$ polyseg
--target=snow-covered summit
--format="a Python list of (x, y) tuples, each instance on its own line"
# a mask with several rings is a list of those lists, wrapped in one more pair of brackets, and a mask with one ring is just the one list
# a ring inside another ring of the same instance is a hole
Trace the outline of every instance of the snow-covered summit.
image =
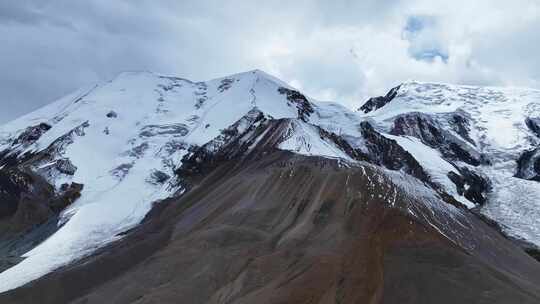
[(433, 114), (440, 114), (451, 113), (460, 111), (468, 115), (479, 130), (479, 134), (472, 134), (477, 142), (488, 149), (500, 149), (509, 151), (521, 148), (523, 144), (528, 145), (527, 139), (532, 134), (525, 124), (526, 118), (540, 114), (540, 90), (523, 88), (489, 87), (453, 85), (438, 83), (425, 83), (412, 81), (401, 84), (394, 99), (385, 106), (366, 114), (368, 117), (372, 117), (379, 121), (383, 121), (400, 114), (408, 112), (417, 112)]
[[(467, 169), (483, 176), (491, 184), (483, 191), (486, 203), (480, 211), (502, 224), (503, 228), (513, 236), (540, 244), (540, 226), (537, 221), (540, 216), (540, 184), (534, 180), (538, 175), (535, 163), (540, 145), (538, 123), (540, 115), (540, 90), (524, 88), (468, 86), (411, 81), (401, 84), (390, 98), (375, 100), (383, 101), (361, 113), (362, 118), (370, 120), (383, 132), (420, 138), (424, 145), (440, 150), (446, 161), (451, 161), (454, 167)], [(438, 175), (443, 179), (449, 180), (446, 173)], [(421, 160), (425, 156), (420, 153), (416, 158)], [(452, 182), (448, 187), (455, 187)]]
[[(193, 148), (202, 146), (210, 142), (234, 125), (238, 132), (244, 132), (250, 125), (241, 125), (242, 118), (252, 112), (261, 113), (267, 119), (292, 119), (297, 121), (288, 125), (288, 137), (282, 140), (281, 148), (299, 153), (332, 157), (347, 157), (330, 141), (321, 139), (312, 123), (326, 124), (330, 128), (334, 128), (335, 113), (345, 109), (333, 104), (316, 105), (313, 101), (278, 79), (258, 70), (254, 70), (204, 82), (194, 82), (183, 78), (161, 76), (150, 72), (123, 72), (110, 81), (80, 90), (46, 106), (0, 127), (0, 149), (4, 167), (14, 163), (23, 163), (42, 176), (58, 189), (69, 183), (84, 184), (80, 199), (62, 212), (60, 222), (63, 226), (43, 243), (25, 255), (26, 259), (14, 267), (0, 274), (0, 291), (12, 288), (37, 277), (76, 258), (89, 253), (99, 246), (117, 238), (118, 234), (136, 225), (150, 209), (153, 202), (182, 191), (174, 171)], [(339, 123), (352, 126), (353, 116)]]

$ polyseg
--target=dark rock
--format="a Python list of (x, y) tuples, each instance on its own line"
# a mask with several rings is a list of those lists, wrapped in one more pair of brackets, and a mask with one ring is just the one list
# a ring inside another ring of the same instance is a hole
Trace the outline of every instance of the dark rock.
[(112, 111), (109, 111), (106, 115), (106, 117), (111, 118), (115, 118), (119, 115), (116, 112), (111, 110)]
[(45, 149), (36, 154), (24, 155), (16, 155), (16, 165), (21, 165), (25, 166), (28, 160), (34, 163), (39, 162), (45, 163), (52, 162), (56, 162), (56, 159), (62, 155), (66, 147), (72, 143), (73, 143), (76, 137), (85, 135), (85, 129), (91, 125), (86, 121), (74, 128), (67, 133), (61, 136), (52, 143)]
[(204, 104), (206, 102), (207, 98), (208, 97), (205, 96), (197, 98), (197, 103), (196, 101), (195, 107), (196, 109), (200, 109)]
[[(177, 168), (175, 173), (183, 177), (197, 175), (201, 173), (209, 171), (216, 166), (225, 161), (236, 159), (254, 157), (260, 157), (269, 152), (277, 150), (280, 143), (287, 139), (294, 133), (299, 121), (295, 119), (283, 119), (267, 120), (262, 113), (257, 110), (253, 110), (244, 117), (227, 129), (222, 130), (221, 135), (215, 139), (201, 147), (193, 146), (189, 148), (190, 153), (183, 158), (181, 167)], [(313, 126), (318, 132), (321, 139), (334, 144), (339, 147), (350, 157), (357, 160), (368, 160), (369, 158), (359, 150), (352, 148), (348, 142), (334, 133), (325, 130), (317, 126)], [(240, 129), (242, 125), (249, 125), (249, 127)], [(256, 145), (253, 144), (257, 141)]]
[(159, 170), (154, 170), (151, 174), (151, 182), (157, 184), (162, 184), (166, 182), (166, 181), (170, 179), (170, 176), (167, 174)]
[(116, 167), (115, 169), (111, 170), (111, 174), (119, 179), (123, 179), (129, 172), (129, 170), (133, 167), (133, 163), (125, 163)]
[(375, 97), (371, 98), (362, 105), (358, 110), (367, 113), (374, 111), (382, 107), (390, 102), (396, 97), (398, 92), (400, 88), (400, 86), (398, 86), (393, 88), (384, 96)]
[(540, 137), (540, 118), (526, 118), (525, 122), (528, 128), (538, 137)]
[(320, 207), (316, 212), (313, 219), (313, 223), (317, 225), (320, 225), (326, 223), (331, 214), (333, 208), (335, 204), (334, 202), (330, 201), (324, 201), (322, 205)]
[[(191, 146), (187, 149), (190, 153), (183, 157), (181, 166), (175, 170), (175, 174), (185, 177), (199, 174), (213, 168), (218, 164), (224, 161), (239, 157), (245, 153), (253, 141), (268, 128), (272, 128), (271, 124), (279, 124), (279, 119), (268, 125), (263, 113), (254, 109), (227, 129), (222, 130), (220, 135), (216, 138), (203, 146)], [(250, 126), (241, 132), (239, 127), (245, 124)], [(272, 131), (266, 133), (272, 133)]]
[(68, 184), (63, 184), (61, 187), (61, 193), (56, 197), (52, 199), (49, 205), (53, 212), (58, 213), (70, 205), (81, 196), (81, 192), (84, 186), (83, 184), (72, 182), (74, 183)]
[(177, 151), (181, 150), (185, 150), (188, 148), (188, 144), (186, 142), (179, 140), (171, 140), (164, 145), (163, 150), (169, 154), (169, 155)]
[(54, 188), (45, 180), (39, 176), (29, 172), (18, 172), (16, 176), (24, 176), (24, 182), (17, 178), (16, 182), (22, 191), (18, 195), (19, 201), (18, 199), (16, 212), (11, 216), (10, 225), (8, 229), (10, 233), (20, 233), (31, 229), (47, 221), (54, 214), (50, 208), (49, 203), (51, 199), (55, 196)]
[(401, 115), (396, 118), (390, 133), (394, 135), (404, 135), (416, 137), (420, 139), (426, 144), (430, 146), (436, 146), (441, 144), (445, 141), (443, 132), (440, 127), (428, 115), (421, 113), (406, 113), (408, 114)]
[(337, 146), (349, 156), (356, 160), (365, 161), (369, 161), (369, 156), (357, 149), (355, 149), (344, 139), (336, 134), (317, 127), (319, 130), (320, 137), (334, 143)]
[(528, 248), (524, 250), (526, 251), (525, 252), (535, 259), (540, 262), (540, 250), (535, 248)]
[(66, 186), (62, 186), (59, 193), (55, 193), (54, 187), (50, 184), (42, 177), (31, 171), (17, 168), (0, 169), (0, 218), (9, 221), (6, 230), (8, 234), (14, 234), (24, 232), (32, 229), (45, 222), (57, 214), (79, 197), (83, 185), (75, 183)]
[(470, 201), (476, 204), (481, 205), (485, 204), (487, 200), (487, 193), (490, 189), (491, 185), (488, 179), (472, 171), (465, 167), (461, 167), (463, 168), (458, 168), (459, 175), (453, 172), (449, 172), (448, 176), (453, 183), (455, 184), (459, 195), (462, 195)]
[(421, 113), (408, 113), (397, 117), (394, 121), (394, 124), (390, 132), (391, 134), (400, 136), (404, 135), (411, 136), (418, 138), (425, 144), (440, 151), (445, 158), (452, 160), (459, 160), (474, 166), (480, 165), (480, 161), (481, 155), (466, 145), (466, 143), (442, 128), (439, 123), (433, 120), (429, 115)]
[(49, 218), (53, 216), (53, 213), (50, 207), (47, 203), (47, 201), (43, 201), (44, 198), (24, 194), (20, 200), (16, 212), (11, 220), (11, 224), (10, 231), (13, 233), (18, 233), (26, 231), (46, 222)]
[(532, 150), (526, 151), (521, 154), (517, 161), (517, 171), (514, 177), (530, 180), (540, 181), (540, 147)]
[(55, 167), (60, 173), (68, 175), (74, 175), (77, 169), (77, 167), (76, 166), (72, 164), (70, 160), (66, 158), (62, 158), (64, 159), (58, 159), (55, 164)]
[(47, 179), (54, 179), (60, 174), (72, 176), (76, 173), (77, 167), (71, 163), (69, 159), (65, 158), (55, 159), (51, 156), (47, 158), (40, 161), (46, 165), (40, 165), (36, 170), (35, 168), (35, 173)]
[(149, 144), (146, 142), (144, 142), (134, 147), (128, 152), (126, 154), (131, 157), (139, 158), (143, 156), (145, 152), (149, 147)]
[(450, 125), (454, 131), (464, 139), (473, 145), (477, 145), (476, 144), (469, 134), (470, 130), (470, 122), (466, 115), (462, 113), (453, 113), (450, 119), (449, 118)]
[(386, 138), (379, 133), (367, 122), (362, 122), (360, 125), (361, 131), (364, 138), (366, 146), (369, 151), (368, 156), (371, 162), (375, 164), (380, 165), (392, 170), (401, 170), (425, 182), (429, 181), (429, 178), (427, 174), (413, 156), (399, 145), (396, 141)]
[(287, 96), (287, 100), (295, 104), (298, 112), (298, 116), (302, 121), (307, 122), (309, 117), (314, 111), (313, 107), (306, 97), (299, 92), (295, 90), (288, 89), (284, 87), (280, 87), (278, 90), (279, 93)]
[(187, 125), (180, 123), (177, 124), (163, 125), (148, 125), (143, 127), (141, 133), (138, 135), (141, 137), (150, 137), (160, 135), (186, 136), (189, 132), (189, 129)]
[(51, 129), (51, 126), (45, 123), (40, 123), (40, 124), (26, 128), (26, 130), (21, 133), (15, 140), (13, 144), (13, 145), (22, 144), (26, 144), (24, 145), (30, 144), (36, 141), (47, 131)]
[(218, 87), (218, 90), (219, 92), (223, 92), (227, 90), (231, 87), (235, 80), (236, 79), (230, 78), (226, 78), (224, 79), (223, 79)]
[(0, 219), (5, 217), (12, 216), (17, 210), (22, 194), (28, 191), (33, 181), (31, 176), (21, 171), (13, 169), (8, 170), (2, 169), (0, 172)]

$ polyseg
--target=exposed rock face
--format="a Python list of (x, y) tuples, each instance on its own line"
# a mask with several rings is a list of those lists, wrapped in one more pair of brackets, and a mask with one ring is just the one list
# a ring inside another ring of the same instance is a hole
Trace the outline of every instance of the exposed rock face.
[(45, 123), (41, 123), (37, 125), (29, 127), (22, 133), (21, 133), (13, 143), (13, 145), (22, 144), (27, 144), (32, 143), (39, 139), (43, 134), (51, 128), (51, 126)]
[(52, 127), (48, 124), (44, 123), (40, 123), (40, 124), (33, 126), (28, 127), (14, 139), (9, 141), (9, 148), (0, 151), (0, 165), (8, 166), (16, 164), (19, 160), (16, 158), (20, 155), (14, 151), (22, 150), (30, 145), (34, 143), (46, 132)]
[(384, 96), (375, 97), (371, 98), (362, 105), (359, 109), (359, 111), (366, 113), (376, 110), (382, 107), (393, 100), (397, 95), (400, 88), (400, 86), (398, 86), (393, 88)]
[(449, 120), (451, 128), (460, 136), (474, 146), (476, 146), (476, 144), (470, 136), (471, 127), (471, 123), (469, 117), (464, 113), (459, 111), (452, 114)]
[(69, 184), (63, 184), (60, 189), (60, 193), (50, 201), (49, 205), (52, 211), (57, 214), (63, 210), (77, 200), (81, 196), (81, 192), (83, 189), (84, 185), (74, 182)]
[(535, 118), (530, 117), (528, 118), (526, 118), (525, 122), (527, 126), (530, 130), (536, 134), (536, 136), (540, 137), (540, 118), (534, 117)]
[(153, 183), (159, 184), (163, 184), (168, 180), (170, 179), (170, 176), (162, 171), (156, 170), (151, 174), (150, 178), (150, 182)]
[(458, 193), (460, 195), (462, 195), (469, 200), (481, 206), (486, 203), (487, 198), (486, 194), (490, 189), (491, 185), (486, 177), (481, 176), (465, 167), (459, 168), (460, 175), (456, 174), (453, 172), (448, 173), (450, 179), (456, 184)]
[(42, 177), (31, 172), (13, 168), (6, 170), (0, 170), (0, 198), (2, 202), (1, 216), (7, 223), (6, 229), (0, 233), (0, 239), (4, 236), (13, 236), (20, 233), (26, 232), (46, 222), (76, 200), (80, 195), (83, 185), (75, 183), (63, 185), (59, 192), (55, 192), (54, 188)]
[(235, 79), (231, 78), (227, 78), (222, 80), (218, 88), (219, 91), (222, 92), (223, 92), (231, 88), (232, 85), (235, 81)]
[(254, 109), (237, 122), (228, 128), (222, 131), (221, 135), (208, 143), (200, 147), (195, 146), (190, 147), (191, 153), (186, 155), (182, 161), (182, 165), (176, 170), (176, 175), (189, 176), (206, 172), (214, 168), (219, 163), (245, 154), (248, 148), (266, 129), (270, 130), (269, 134), (275, 134), (276, 126), (269, 126), (267, 120), (260, 111)]
[(75, 183), (65, 184), (57, 191), (44, 179), (40, 176), (30, 172), (13, 168), (0, 170), (0, 213), (0, 273), (24, 260), (20, 257), (58, 230), (58, 214), (80, 197), (83, 185)]
[(39, 152), (30, 152), (20, 155), (21, 147), (26, 147), (38, 140), (51, 126), (44, 123), (28, 128), (18, 136), (4, 155), (0, 155), (0, 180), (0, 218), (7, 217), (5, 221), (6, 229), (0, 234), (0, 238), (5, 237), (12, 238), (21, 233), (26, 233), (51, 219), (80, 196), (82, 185), (75, 183), (57, 190), (49, 181), (59, 174), (71, 176), (76, 172), (77, 168), (69, 159), (62, 157), (63, 149), (72, 142), (75, 136), (84, 136), (84, 128), (88, 127), (89, 123), (85, 122), (57, 139), (48, 147)]
[[(529, 150), (522, 153), (517, 161), (517, 169), (515, 177), (521, 178), (529, 180), (540, 181), (540, 147), (535, 149)], [(528, 117), (525, 121), (526, 126), (538, 137), (540, 137), (540, 118), (534, 117)]]
[(540, 148), (537, 149), (526, 151), (521, 155), (517, 161), (517, 171), (515, 175), (517, 177), (530, 180), (540, 181)]
[(106, 115), (106, 117), (111, 118), (117, 118), (118, 116), (118, 114), (114, 111), (110, 110), (112, 111), (109, 111)]
[[(408, 113), (395, 118), (393, 127), (390, 132), (392, 135), (404, 135), (416, 137), (422, 140), (423, 143), (438, 150), (447, 158), (451, 160), (459, 160), (477, 167), (481, 162), (480, 154), (467, 146), (468, 145), (444, 129), (435, 121), (430, 116), (420, 113)], [(452, 119), (458, 122), (454, 124), (458, 130), (465, 138), (469, 138), (466, 129), (466, 124), (464, 118), (453, 114)]]
[(23, 193), (28, 192), (32, 182), (31, 177), (27, 174), (18, 170), (0, 170), (0, 200), (3, 204), (0, 204), (0, 218), (11, 216), (17, 211), (18, 203), (21, 198)]
[(184, 136), (188, 133), (188, 129), (186, 125), (182, 124), (175, 124), (173, 125), (151, 125), (145, 126), (140, 134), (141, 137), (150, 137), (160, 135), (171, 135)]
[[(63, 145), (67, 140), (71, 140), (71, 136), (66, 136), (57, 141), (47, 149), (40, 153), (28, 153), (18, 158), (17, 152), (0, 158), (0, 163), (4, 166), (0, 170), (0, 272), (22, 261), (21, 255), (27, 252), (51, 235), (59, 228), (57, 224), (58, 214), (80, 197), (84, 185), (76, 183), (64, 184), (58, 190), (47, 180), (59, 174), (73, 175), (77, 169), (69, 159), (58, 158)], [(42, 124), (40, 128), (32, 128), (32, 132), (25, 131), (26, 135), (17, 137), (26, 139), (20, 143), (26, 143), (37, 140), (49, 128)], [(41, 162), (50, 162), (46, 165), (35, 169), (34, 165)]]
[(383, 136), (379, 133), (367, 122), (362, 122), (360, 126), (363, 136), (366, 141), (366, 145), (369, 151), (369, 157), (371, 162), (385, 167), (392, 170), (403, 170), (408, 173), (425, 182), (429, 181), (429, 178), (422, 168), (412, 155), (406, 151), (394, 141)]
[(314, 112), (313, 108), (311, 104), (304, 95), (299, 92), (295, 90), (288, 89), (281, 86), (278, 90), (280, 94), (286, 95), (288, 100), (294, 104), (297, 108), (298, 112), (298, 117), (305, 122), (307, 122), (310, 115)]

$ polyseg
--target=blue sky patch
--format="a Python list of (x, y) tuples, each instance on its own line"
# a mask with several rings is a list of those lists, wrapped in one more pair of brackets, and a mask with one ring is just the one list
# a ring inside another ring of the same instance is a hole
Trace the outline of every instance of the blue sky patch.
[(449, 58), (449, 54), (440, 36), (438, 20), (435, 16), (413, 15), (408, 17), (402, 33), (403, 39), (409, 41), (410, 45), (408, 51), (410, 56), (418, 60), (431, 62), (437, 58), (439, 58), (446, 63)]

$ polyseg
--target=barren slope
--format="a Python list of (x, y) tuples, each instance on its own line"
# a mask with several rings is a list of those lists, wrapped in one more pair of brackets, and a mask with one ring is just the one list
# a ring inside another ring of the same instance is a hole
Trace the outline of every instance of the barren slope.
[[(334, 160), (294, 155), (287, 152), (275, 152), (261, 158), (223, 163), (209, 174), (191, 177), (195, 187), (179, 199), (163, 204), (126, 238), (101, 250), (99, 254), (47, 276), (24, 287), (0, 296), (0, 302), (25, 303), (64, 303), (195, 303), (532, 303), (540, 301), (540, 265), (490, 227), (466, 211), (453, 210), (455, 217), (446, 223), (447, 231), (435, 220), (441, 211), (436, 204), (447, 204), (426, 189), (426, 193), (408, 192), (409, 178), (403, 175), (376, 168), (368, 164), (344, 167)], [(473, 236), (460, 235), (471, 231), (477, 232)]]

